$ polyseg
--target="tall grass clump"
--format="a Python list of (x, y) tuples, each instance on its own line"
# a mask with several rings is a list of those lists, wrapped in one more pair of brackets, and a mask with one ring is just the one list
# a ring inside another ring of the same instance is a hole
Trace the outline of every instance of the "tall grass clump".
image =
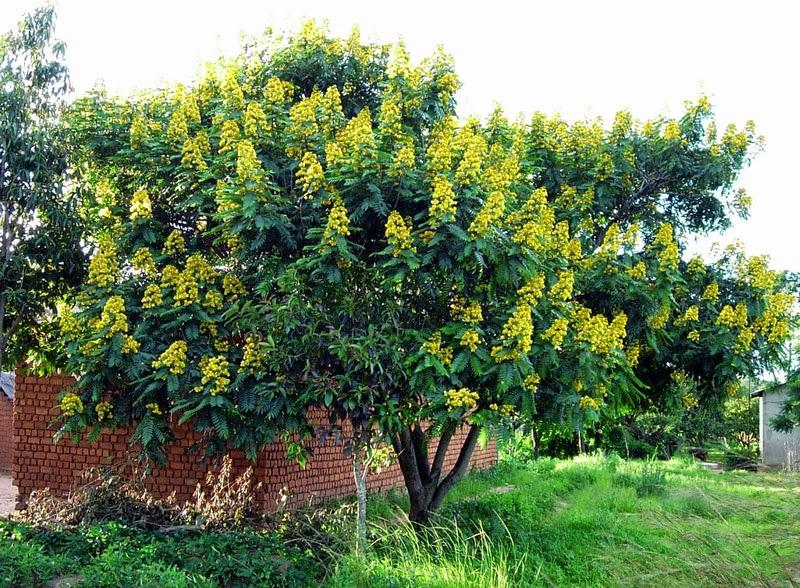
[(325, 585), (333, 588), (362, 587), (377, 588), (381, 587), (406, 588), (422, 586), (433, 588), (469, 587), (484, 588), (509, 588), (529, 584), (531, 578), (526, 567), (526, 555), (515, 548), (513, 539), (507, 530), (505, 541), (496, 541), (484, 529), (467, 530), (451, 520), (443, 520), (423, 530), (417, 529), (407, 520), (386, 522), (373, 526), (374, 540), (369, 553), (365, 557), (347, 556), (341, 559)]

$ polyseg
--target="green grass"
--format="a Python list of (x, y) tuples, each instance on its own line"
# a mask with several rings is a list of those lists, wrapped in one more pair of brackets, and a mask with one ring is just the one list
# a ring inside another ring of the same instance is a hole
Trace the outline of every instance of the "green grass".
[[(344, 559), (329, 580), (330, 586), (466, 586), (740, 586), (745, 585), (800, 586), (800, 478), (797, 474), (710, 473), (688, 461), (652, 462), (626, 462), (611, 458), (585, 458), (564, 462), (542, 461), (471, 476), (452, 492), (431, 541), (433, 548), (424, 548), (409, 529), (373, 519), (377, 544), (366, 561)], [(386, 514), (402, 500), (373, 500), (373, 513)]]
[(369, 500), (371, 549), (364, 559), (353, 556), (346, 547), (352, 530), (333, 524), (329, 533), (341, 533), (346, 540), (311, 544), (287, 543), (279, 531), (198, 534), (172, 538), (113, 525), (91, 528), (80, 533), (45, 531), (0, 522), (0, 586), (40, 586), (55, 575), (74, 576), (82, 586), (272, 586), (387, 587), (642, 586), (800, 586), (800, 474), (728, 472), (714, 475), (688, 461), (629, 462), (614, 458), (588, 457), (569, 461), (543, 459), (533, 463), (500, 467), (470, 476), (454, 488), (433, 528), (417, 534), (402, 515), (407, 499), (398, 493)]

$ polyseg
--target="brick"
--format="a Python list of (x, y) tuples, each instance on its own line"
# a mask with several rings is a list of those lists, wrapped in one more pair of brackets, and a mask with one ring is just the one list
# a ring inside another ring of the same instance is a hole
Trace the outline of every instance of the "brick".
[[(0, 394), (0, 471), (11, 471), (13, 480), (19, 490), (21, 503), (25, 501), (33, 489), (49, 487), (56, 493), (66, 493), (81, 471), (88, 467), (117, 462), (129, 454), (127, 430), (114, 433), (105, 431), (96, 445), (89, 445), (84, 441), (76, 445), (66, 439), (56, 446), (52, 441), (53, 430), (49, 426), (49, 420), (59, 412), (54, 407), (56, 394), (74, 383), (71, 378), (59, 374), (48, 378), (17, 376), (16, 400), (13, 405)], [(349, 496), (354, 492), (349, 459), (342, 454), (341, 448), (330, 437), (324, 444), (317, 442), (308, 467), (304, 470), (287, 460), (285, 447), (279, 443), (268, 444), (255, 463), (248, 462), (240, 451), (231, 452), (234, 474), (238, 475), (251, 466), (254, 471), (253, 482), (263, 484), (258, 497), (263, 508), (274, 509), (281, 489), (286, 488), (291, 494), (290, 507), (334, 497), (339, 498)], [(207, 472), (217, 467), (212, 461), (201, 462), (199, 453), (189, 454), (186, 450), (201, 437), (186, 426), (176, 430), (177, 445), (169, 449), (167, 468), (155, 471), (144, 484), (155, 493), (165, 497), (174, 491), (179, 501), (191, 498), (197, 483), (205, 480)], [(402, 485), (402, 476), (397, 463), (368, 479), (368, 488), (372, 491), (384, 491)], [(496, 445), (492, 442), (484, 449), (476, 449), (471, 465), (478, 468), (487, 467), (496, 462)], [(455, 435), (445, 464), (450, 467), (455, 463), (459, 446), (466, 436), (466, 431), (461, 430)], [(325, 425), (328, 418), (322, 410), (311, 410), (309, 416), (313, 422)], [(430, 444), (432, 453), (437, 445), (435, 441)]]

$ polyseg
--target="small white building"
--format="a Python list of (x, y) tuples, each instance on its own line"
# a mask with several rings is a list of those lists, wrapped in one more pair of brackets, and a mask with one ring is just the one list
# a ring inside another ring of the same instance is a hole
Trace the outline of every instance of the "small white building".
[(787, 388), (783, 386), (776, 386), (755, 392), (750, 396), (759, 398), (759, 412), (760, 418), (759, 445), (762, 464), (769, 466), (779, 466), (789, 470), (800, 470), (800, 427), (796, 427), (789, 434), (775, 430), (771, 424), (772, 419), (779, 413), (787, 397)]

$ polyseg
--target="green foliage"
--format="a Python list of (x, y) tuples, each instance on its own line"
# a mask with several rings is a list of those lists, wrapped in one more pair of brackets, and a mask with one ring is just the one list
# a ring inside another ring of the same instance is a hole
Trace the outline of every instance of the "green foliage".
[(16, 29), (0, 36), (0, 261), (0, 368), (9, 369), (32, 354), (37, 368), (48, 369), (59, 344), (52, 337), (53, 328), (46, 317), (53, 314), (60, 298), (79, 285), (84, 275), (84, 255), (81, 247), (82, 221), (77, 212), (77, 195), (65, 192), (64, 183), (67, 166), (67, 151), (64, 133), (58, 121), (68, 83), (63, 44), (52, 39), (54, 20), (53, 7), (43, 7), (25, 16)]
[(568, 461), (543, 458), (526, 465), (504, 466), (470, 475), (448, 497), (444, 509), (429, 528), (420, 534), (397, 511), (397, 497), (372, 497), (370, 534), (374, 547), (365, 557), (355, 557), (348, 541), (340, 541), (346, 522), (314, 520), (313, 525), (326, 531), (303, 536), (295, 530), (186, 533), (171, 536), (111, 523), (72, 530), (49, 531), (0, 519), (0, 577), (23, 587), (41, 585), (58, 573), (82, 585), (236, 586), (421, 586), (464, 587), (649, 585), (655, 576), (662, 586), (788, 585), (797, 565), (796, 501), (792, 491), (797, 484), (797, 473), (750, 474), (733, 472), (713, 474), (688, 461), (635, 462), (613, 457), (590, 456)]
[[(714, 268), (687, 266), (679, 257), (688, 233), (726, 225), (731, 209), (744, 213), (747, 199), (733, 191), (733, 182), (760, 143), (751, 125), (716, 136), (708, 99), (688, 104), (683, 118), (636, 123), (622, 112), (611, 127), (536, 115), (528, 122), (510, 122), (499, 109), (486, 120), (457, 122), (453, 95), (459, 84), (449, 57), (441, 53), (414, 65), (402, 47), (365, 46), (356, 36), (340, 41), (309, 24), (282, 45), (251, 45), (237, 58), (210, 66), (204, 80), (123, 100), (96, 93), (75, 102), (68, 116), (81, 183), (88, 193), (85, 210), (101, 220), (89, 273), (73, 312), (62, 315), (71, 372), (81, 374), (76, 390), (63, 395), (64, 432), (137, 425), (132, 438), (150, 455), (161, 458), (175, 421), (202, 432), (209, 452), (241, 447), (250, 457), (278, 436), (287, 441), (291, 458), (306, 459), (305, 440), (314, 433), (339, 435), (341, 420), (353, 425), (343, 449), (385, 441), (396, 447), (414, 508), (433, 509), (463, 473), (479, 431), (493, 428), (510, 416), (547, 423), (564, 438), (626, 408), (661, 402), (659, 382), (673, 373), (699, 378), (693, 358), (703, 355), (709, 397), (738, 373), (758, 366), (780, 342), (789, 311), (777, 278), (762, 261), (732, 254)], [(449, 440), (459, 427), (469, 428), (459, 468), (444, 473), (426, 453), (433, 434)], [(332, 419), (327, 431), (313, 431), (308, 409), (326, 407)], [(720, 294), (705, 295), (718, 279)], [(679, 354), (670, 342), (687, 340)]]
[(24, 587), (41, 585), (57, 574), (74, 578), (72, 585), (84, 587), (105, 586), (164, 586), (170, 588), (189, 586), (311, 586), (320, 572), (321, 562), (310, 552), (285, 545), (280, 537), (272, 533), (246, 530), (235, 532), (210, 532), (172, 536), (112, 523), (68, 530), (46, 531), (0, 519), (0, 579), (7, 585)]

